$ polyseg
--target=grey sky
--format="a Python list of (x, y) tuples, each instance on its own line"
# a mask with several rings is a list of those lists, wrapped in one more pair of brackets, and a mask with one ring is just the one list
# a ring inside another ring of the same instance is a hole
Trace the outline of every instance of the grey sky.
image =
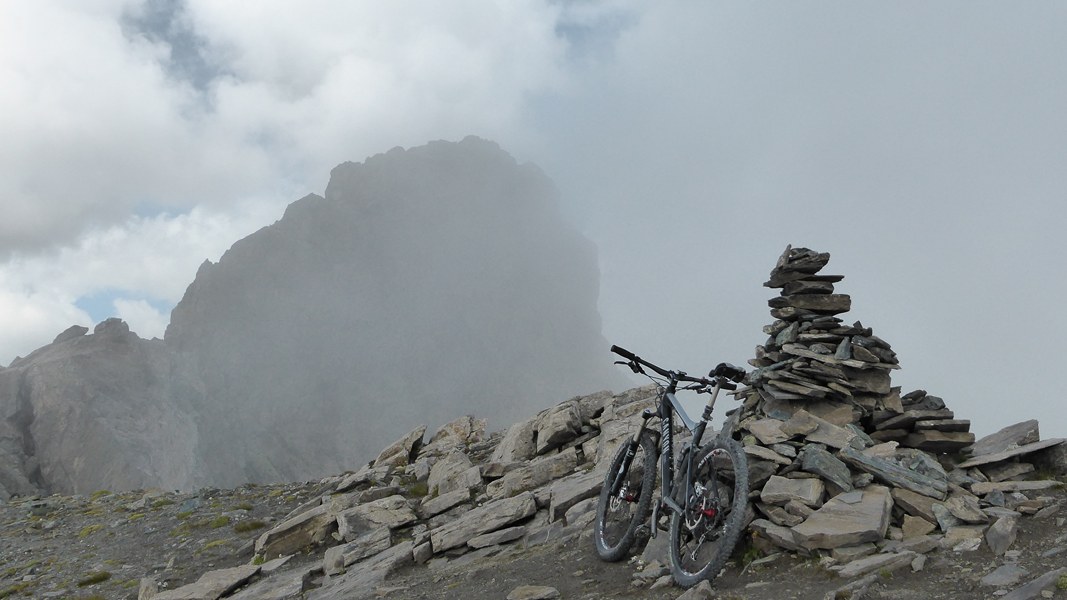
[(848, 320), (861, 320), (898, 351), (903, 369), (894, 374), (895, 384), (939, 395), (980, 434), (1025, 418), (1040, 418), (1044, 436), (1067, 435), (1056, 379), (1067, 318), (1057, 302), (1065, 293), (1059, 234), (1065, 219), (1067, 127), (1067, 44), (1062, 35), (1067, 7), (1058, 3), (924, 2), (749, 3), (465, 2), (411, 6), (316, 2), (294, 13), (286, 4), (258, 3), (254, 10), (208, 1), (138, 3), (101, 0), (87, 3), (3, 3), (0, 21), (0, 189), (6, 211), (0, 230), (0, 364), (48, 342), (63, 328), (95, 318), (84, 298), (115, 298), (114, 310), (144, 336), (161, 335), (167, 305), (176, 302), (204, 258), (216, 259), (231, 242), (280, 217), (284, 205), (309, 191), (322, 192), (333, 165), (390, 149), (474, 134), (497, 141), (520, 160), (536, 162), (559, 184), (566, 212), (599, 247), (602, 273), (601, 310), (607, 339), (669, 365), (696, 372), (721, 360), (743, 363), (762, 340), (772, 291), (760, 286), (786, 243), (832, 253), (828, 272), (846, 275), (838, 290), (854, 297)]

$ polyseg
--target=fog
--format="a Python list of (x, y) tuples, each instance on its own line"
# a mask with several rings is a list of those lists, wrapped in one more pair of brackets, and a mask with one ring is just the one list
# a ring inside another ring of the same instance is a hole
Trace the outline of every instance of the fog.
[(860, 320), (892, 345), (902, 361), (893, 384), (938, 395), (981, 436), (1011, 422), (1037, 417), (1044, 437), (1067, 435), (1055, 375), (1067, 320), (1057, 301), (1065, 292), (1058, 239), (1064, 216), (1067, 77), (1062, 4), (845, 2), (820, 4), (536, 2), (405, 7), (318, 3), (299, 12), (268, 4), (258, 13), (207, 1), (101, 1), (72, 6), (55, 3), (5, 4), (0, 10), (0, 128), (8, 142), (0, 152), (0, 253), (0, 364), (46, 343), (73, 322), (87, 325), (116, 313), (144, 337), (162, 336), (170, 311), (205, 258), (216, 260), (231, 243), (280, 217), (286, 204), (308, 192), (321, 193), (331, 167), (390, 149), (474, 134), (495, 141), (521, 161), (535, 162), (556, 182), (565, 214), (598, 248), (603, 336), (666, 366), (698, 372), (722, 360), (743, 364), (763, 340), (772, 290), (760, 286), (787, 243), (832, 253), (827, 272), (846, 276), (836, 289), (853, 297), (848, 320)]

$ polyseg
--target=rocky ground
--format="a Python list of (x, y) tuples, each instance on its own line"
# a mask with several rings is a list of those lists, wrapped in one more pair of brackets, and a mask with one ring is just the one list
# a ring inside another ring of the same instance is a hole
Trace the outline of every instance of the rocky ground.
[(202, 490), (197, 493), (180, 494), (158, 491), (113, 493), (103, 490), (88, 496), (54, 496), (43, 498), (14, 499), (0, 505), (0, 597), (65, 598), (137, 598), (141, 578), (153, 577), (164, 586), (174, 587), (199, 577), (202, 572), (249, 562), (252, 556), (252, 542), (263, 530), (318, 493), (318, 485), (300, 485), (246, 486), (231, 490)]
[[(142, 578), (154, 578), (162, 589), (172, 589), (196, 580), (204, 572), (250, 563), (253, 558), (253, 540), (264, 528), (322, 492), (320, 483), (267, 486), (247, 486), (233, 490), (206, 490), (193, 494), (127, 492), (119, 494), (98, 493), (92, 497), (58, 497), (18, 500), (0, 506), (0, 598), (137, 599)], [(665, 572), (635, 555), (629, 562), (603, 563), (595, 557), (587, 528), (543, 544), (499, 546), (497, 554), (472, 554), (405, 567), (377, 586), (376, 593), (387, 598), (504, 598), (521, 586), (547, 586), (558, 590), (561, 598), (588, 599), (627, 598), (676, 599), (684, 590), (657, 582)], [(1061, 489), (1049, 494), (1064, 510), (1022, 520), (1017, 539), (1007, 557), (995, 557), (986, 545), (972, 551), (935, 550), (927, 554), (921, 569), (905, 568), (875, 573), (864, 597), (874, 599), (963, 599), (995, 597), (1067, 564), (1067, 493)], [(828, 567), (829, 559), (786, 552), (764, 556), (749, 547), (739, 548), (725, 572), (714, 583), (712, 597), (737, 600), (819, 599), (864, 578), (842, 578)], [(982, 579), (1004, 565), (1016, 565), (1024, 570), (1011, 585), (983, 586)], [(294, 556), (292, 564), (321, 565), (322, 548), (311, 548)], [(1044, 598), (1067, 598), (1067, 579), (1051, 583)]]

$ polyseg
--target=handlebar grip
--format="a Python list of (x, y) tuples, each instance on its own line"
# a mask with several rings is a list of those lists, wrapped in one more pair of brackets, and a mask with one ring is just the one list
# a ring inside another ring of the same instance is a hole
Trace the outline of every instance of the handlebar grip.
[(623, 357), (630, 361), (637, 361), (638, 357), (631, 352), (625, 349), (615, 345), (612, 345), (610, 351)]

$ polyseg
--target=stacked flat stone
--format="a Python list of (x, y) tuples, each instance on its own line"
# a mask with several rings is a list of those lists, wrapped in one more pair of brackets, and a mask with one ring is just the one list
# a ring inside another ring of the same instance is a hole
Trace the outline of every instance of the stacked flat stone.
[(834, 290), (843, 277), (821, 273), (831, 257), (809, 249), (787, 247), (764, 285), (782, 292), (768, 302), (774, 322), (763, 328), (769, 339), (755, 351), (747, 387), (737, 392), (745, 401), (735, 418), (749, 460), (750, 480), (757, 518), (751, 528), (780, 547), (805, 551), (846, 547), (874, 542), (907, 528), (910, 536), (918, 529), (950, 528), (954, 523), (948, 518), (937, 519), (930, 506), (966, 513), (960, 502), (976, 506), (979, 498), (955, 486), (981, 474), (954, 470), (950, 455), (975, 443), (967, 421), (957, 420), (942, 399), (919, 390), (905, 394), (891, 383), (891, 372), (900, 366), (892, 346), (859, 321), (849, 325), (839, 316), (851, 309), (851, 298)]
[(880, 410), (873, 413), (870, 420), (873, 430), (870, 434), (873, 439), (880, 441), (897, 441), (903, 446), (939, 453), (954, 452), (967, 448), (975, 441), (974, 434), (969, 432), (970, 420), (955, 419), (953, 411), (947, 408), (943, 400), (939, 397), (927, 394), (925, 390), (916, 390), (899, 397), (900, 405), (898, 410)]

